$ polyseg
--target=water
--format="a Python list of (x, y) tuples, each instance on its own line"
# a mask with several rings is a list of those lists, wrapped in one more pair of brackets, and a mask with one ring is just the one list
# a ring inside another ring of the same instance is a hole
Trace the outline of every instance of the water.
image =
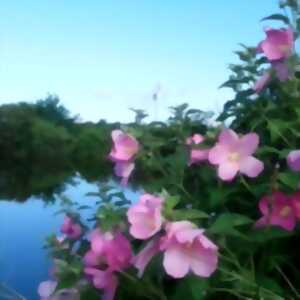
[[(12, 288), (22, 295), (28, 300), (35, 300), (39, 299), (36, 292), (39, 282), (49, 279), (49, 269), (51, 265), (51, 259), (47, 256), (47, 252), (43, 247), (46, 237), (51, 233), (58, 233), (61, 224), (63, 220), (63, 215), (54, 215), (60, 207), (58, 198), (55, 202), (45, 202), (40, 198), (35, 196), (29, 198), (24, 202), (16, 202), (9, 199), (0, 202), (0, 281)], [(93, 205), (98, 198), (86, 197), (86, 193), (98, 191), (98, 185), (86, 182), (83, 178), (75, 177), (72, 182), (65, 185), (64, 195), (81, 204)], [(127, 189), (124, 191), (128, 199), (134, 201), (138, 198), (138, 193)], [(83, 211), (84, 217), (89, 216), (89, 211)]]

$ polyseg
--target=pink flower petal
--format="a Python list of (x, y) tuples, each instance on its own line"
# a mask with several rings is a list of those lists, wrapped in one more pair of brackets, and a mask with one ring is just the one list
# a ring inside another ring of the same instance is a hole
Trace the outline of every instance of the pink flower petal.
[(211, 249), (206, 249), (200, 244), (199, 243), (198, 247), (195, 247), (192, 255), (190, 255), (190, 265), (193, 272), (197, 275), (203, 277), (210, 277), (215, 270), (216, 270), (218, 261), (218, 257), (216, 251)]
[(159, 251), (159, 239), (154, 239), (152, 240), (135, 256), (132, 261), (134, 265), (138, 270), (138, 277), (142, 277), (143, 274), (146, 267), (149, 263), (155, 254), (156, 255)]
[(222, 164), (222, 163), (227, 161), (228, 159), (229, 152), (228, 148), (222, 145), (218, 144), (212, 148), (211, 149), (209, 152), (208, 157), (209, 162), (214, 165)]
[(266, 86), (270, 81), (272, 77), (271, 76), (270, 72), (268, 71), (264, 73), (255, 83), (253, 88), (256, 93), (260, 93)]
[(229, 162), (224, 162), (218, 166), (218, 175), (222, 180), (227, 181), (231, 181), (236, 175), (239, 169), (239, 167), (237, 163), (227, 161)]
[(227, 146), (230, 148), (231, 148), (239, 141), (239, 137), (238, 136), (233, 130), (229, 129), (223, 129), (219, 136), (219, 140), (218, 138), (220, 144)]
[(135, 167), (135, 164), (131, 162), (117, 162), (115, 166), (115, 174), (120, 177), (122, 177), (121, 185), (126, 186), (128, 182), (128, 180)]
[(241, 138), (238, 144), (238, 152), (243, 156), (247, 156), (251, 155), (257, 150), (259, 142), (259, 136), (255, 133), (250, 133), (248, 134), (247, 134), (242, 137)]
[(58, 282), (49, 280), (50, 281), (45, 281), (40, 283), (38, 289), (38, 293), (41, 298), (47, 298), (51, 296), (54, 292), (57, 286), (57, 283)]
[(265, 40), (261, 42), (260, 46), (265, 55), (270, 61), (274, 61), (286, 58), (290, 55), (293, 48), (294, 40), (293, 35), (293, 31), (291, 28), (285, 29), (273, 29), (269, 28), (265, 30), (267, 36)]
[(166, 273), (174, 278), (181, 278), (188, 274), (189, 268), (189, 260), (188, 258), (179, 246), (174, 246), (167, 249), (164, 254), (163, 265), (166, 272)]
[(295, 215), (298, 220), (300, 220), (300, 191), (299, 191), (295, 193), (294, 193), (291, 198), (292, 203)]
[(161, 212), (162, 208), (163, 199), (149, 194), (142, 195), (137, 203), (128, 209), (127, 216), (128, 220), (131, 225), (130, 228), (130, 232), (132, 236), (138, 239), (148, 239), (160, 230), (162, 225), (163, 219)]
[(276, 61), (272, 63), (272, 66), (276, 73), (277, 78), (281, 81), (284, 81), (288, 80), (291, 74), (290, 74), (288, 66), (286, 62), (278, 61)]
[(264, 168), (264, 164), (253, 156), (248, 156), (240, 161), (240, 172), (243, 174), (247, 175), (247, 176), (252, 178), (256, 177), (262, 172)]
[(294, 171), (300, 171), (300, 150), (294, 150), (289, 153), (287, 159), (288, 166)]
[(89, 267), (96, 266), (99, 264), (100, 258), (101, 256), (93, 251), (91, 250), (87, 252), (84, 257), (83, 260), (86, 266), (91, 266)]
[(192, 149), (190, 155), (190, 160), (189, 164), (200, 163), (207, 160), (208, 159), (209, 151), (208, 149)]

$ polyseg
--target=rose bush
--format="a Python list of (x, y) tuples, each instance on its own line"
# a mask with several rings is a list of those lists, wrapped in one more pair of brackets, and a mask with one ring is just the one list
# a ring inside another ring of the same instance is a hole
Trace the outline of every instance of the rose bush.
[(264, 19), (283, 22), (284, 28), (266, 28), (266, 38), (255, 47), (243, 46), (243, 51), (236, 51), (242, 64), (231, 65), (232, 75), (222, 86), (233, 89), (235, 98), (228, 101), (216, 122), (208, 122), (211, 115), (198, 110), (188, 109), (186, 104), (172, 108), (173, 114), (166, 123), (155, 122), (150, 124), (137, 123), (112, 132), (112, 149), (108, 157), (115, 165), (115, 175), (122, 178), (122, 184), (133, 188), (142, 186), (144, 192), (135, 204), (121, 192), (108, 184), (102, 184), (97, 195), (101, 198), (98, 208), (88, 224), (83, 224), (74, 205), (64, 211), (68, 214), (61, 228), (64, 238), (53, 236), (48, 239), (48, 246), (53, 259), (52, 281), (40, 283), (39, 292), (42, 299), (139, 299), (271, 299), (296, 299), (300, 297), (299, 254), (300, 249), (298, 224), (300, 217), (299, 167), (300, 129), (300, 77), (298, 73), (300, 62), (295, 50), (295, 41), (300, 31), (300, 6), (296, 0), (287, 0), (280, 3), (281, 8), (290, 13), (272, 15)]

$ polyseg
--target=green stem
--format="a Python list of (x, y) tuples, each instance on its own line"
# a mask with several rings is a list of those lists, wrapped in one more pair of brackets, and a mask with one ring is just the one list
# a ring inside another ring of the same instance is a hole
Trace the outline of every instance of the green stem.
[(277, 294), (272, 291), (260, 286), (256, 286), (258, 285), (256, 283), (249, 280), (237, 274), (226, 270), (227, 269), (219, 268), (219, 270), (225, 274), (230, 276), (236, 279), (237, 280), (242, 281), (253, 287), (258, 288), (268, 294), (276, 297), (279, 299), (285, 300), (281, 296)]
[(213, 291), (219, 292), (223, 292), (228, 293), (235, 296), (240, 299), (249, 300), (249, 298), (244, 296), (239, 293), (234, 291), (234, 290), (223, 288), (213, 288)]
[(300, 295), (296, 289), (285, 274), (284, 273), (279, 266), (276, 266), (277, 271), (279, 272), (289, 286), (291, 290), (295, 295), (298, 298), (300, 298)]
[(254, 193), (249, 185), (242, 175), (240, 177), (242, 183), (249, 192), (256, 197), (256, 194)]

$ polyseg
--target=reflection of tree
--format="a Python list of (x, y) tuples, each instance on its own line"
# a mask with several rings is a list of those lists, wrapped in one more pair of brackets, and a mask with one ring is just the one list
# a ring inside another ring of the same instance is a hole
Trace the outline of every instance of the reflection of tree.
[(5, 200), (14, 200), (22, 202), (33, 196), (39, 197), (45, 201), (55, 201), (55, 194), (60, 194), (64, 192), (67, 184), (73, 184), (72, 178), (74, 174), (72, 170), (53, 170), (50, 172), (46, 172), (37, 168), (31, 168), (33, 167), (26, 168), (22, 167), (13, 169), (0, 170), (0, 199)]
[[(35, 103), (23, 103), (0, 105), (0, 199), (15, 199), (19, 201), (24, 201), (31, 196), (37, 196), (47, 201), (54, 200), (54, 195), (63, 192), (66, 184), (77, 172), (88, 181), (102, 181), (112, 174), (112, 166), (107, 157), (111, 147), (111, 131), (123, 125), (119, 123), (108, 123), (102, 119), (96, 123), (91, 122), (79, 123), (79, 118), (71, 116), (68, 110), (60, 102), (58, 97), (50, 95), (43, 100), (39, 100)], [(155, 122), (148, 124), (142, 122), (146, 114), (143, 110), (132, 109), (136, 114), (135, 123), (129, 124), (134, 133), (138, 138), (140, 133), (146, 132), (151, 138), (150, 145), (142, 144), (145, 149), (158, 146), (157, 150), (163, 157), (171, 155), (176, 162), (176, 137), (180, 132), (182, 141), (189, 132), (205, 132), (207, 127), (207, 120), (211, 116), (201, 111), (189, 109), (187, 103), (170, 109), (172, 114), (166, 123), (160, 122)], [(131, 183), (151, 185), (154, 179), (161, 178), (161, 168), (156, 160), (151, 163), (151, 172), (147, 171), (149, 167), (138, 161)]]

